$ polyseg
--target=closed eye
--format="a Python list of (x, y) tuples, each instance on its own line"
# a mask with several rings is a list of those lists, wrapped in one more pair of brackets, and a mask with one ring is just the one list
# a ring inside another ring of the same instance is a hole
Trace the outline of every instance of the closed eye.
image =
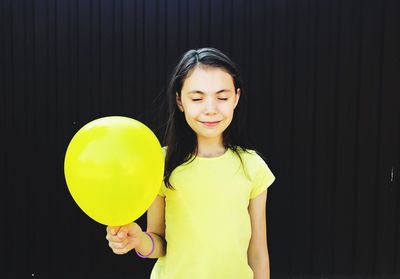
[(203, 99), (196, 98), (194, 99), (192, 99), (192, 101), (197, 102), (197, 101), (201, 101)]
[(228, 98), (218, 98), (219, 100), (223, 100), (224, 101), (228, 100)]

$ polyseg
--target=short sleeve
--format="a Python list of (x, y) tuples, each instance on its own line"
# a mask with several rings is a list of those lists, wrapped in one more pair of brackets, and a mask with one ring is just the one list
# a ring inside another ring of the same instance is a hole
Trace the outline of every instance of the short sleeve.
[(257, 155), (258, 158), (256, 166), (257, 169), (255, 170), (254, 177), (252, 183), (252, 187), (250, 195), (250, 199), (252, 199), (256, 197), (264, 191), (274, 182), (275, 178), (275, 177), (263, 159)]

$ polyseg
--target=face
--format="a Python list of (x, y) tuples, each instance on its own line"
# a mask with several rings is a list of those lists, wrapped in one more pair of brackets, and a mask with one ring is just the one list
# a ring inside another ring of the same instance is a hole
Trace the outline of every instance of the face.
[(214, 67), (196, 66), (189, 74), (184, 81), (180, 96), (178, 93), (176, 98), (178, 106), (183, 113), (188, 124), (197, 135), (198, 140), (214, 140), (222, 142), (222, 133), (228, 127), (231, 122), (233, 117), (234, 109), (237, 105), (240, 95), (240, 88), (235, 92), (234, 84), (232, 76), (220, 68)]

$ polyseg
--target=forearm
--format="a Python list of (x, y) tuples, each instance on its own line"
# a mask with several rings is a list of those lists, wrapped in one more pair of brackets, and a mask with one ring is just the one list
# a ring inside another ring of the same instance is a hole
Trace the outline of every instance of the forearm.
[(270, 266), (268, 252), (267, 254), (256, 256), (258, 257), (253, 257), (249, 259), (249, 264), (253, 271), (254, 275), (254, 279), (270, 279)]
[[(165, 238), (154, 233), (148, 232), (152, 237), (154, 240), (154, 250), (152, 254), (147, 257), (150, 258), (157, 258), (161, 257), (165, 255), (166, 247), (166, 243)], [(145, 255), (149, 254), (152, 249), (153, 244), (149, 236), (143, 232), (141, 238), (140, 245), (136, 247), (136, 251), (143, 255)]]

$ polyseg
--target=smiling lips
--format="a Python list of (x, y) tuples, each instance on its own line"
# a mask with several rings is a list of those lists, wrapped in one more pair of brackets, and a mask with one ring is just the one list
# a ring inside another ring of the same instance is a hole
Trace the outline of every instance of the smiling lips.
[(202, 121), (200, 122), (206, 126), (210, 127), (218, 125), (219, 122), (220, 124), (220, 121), (210, 121), (204, 122)]

